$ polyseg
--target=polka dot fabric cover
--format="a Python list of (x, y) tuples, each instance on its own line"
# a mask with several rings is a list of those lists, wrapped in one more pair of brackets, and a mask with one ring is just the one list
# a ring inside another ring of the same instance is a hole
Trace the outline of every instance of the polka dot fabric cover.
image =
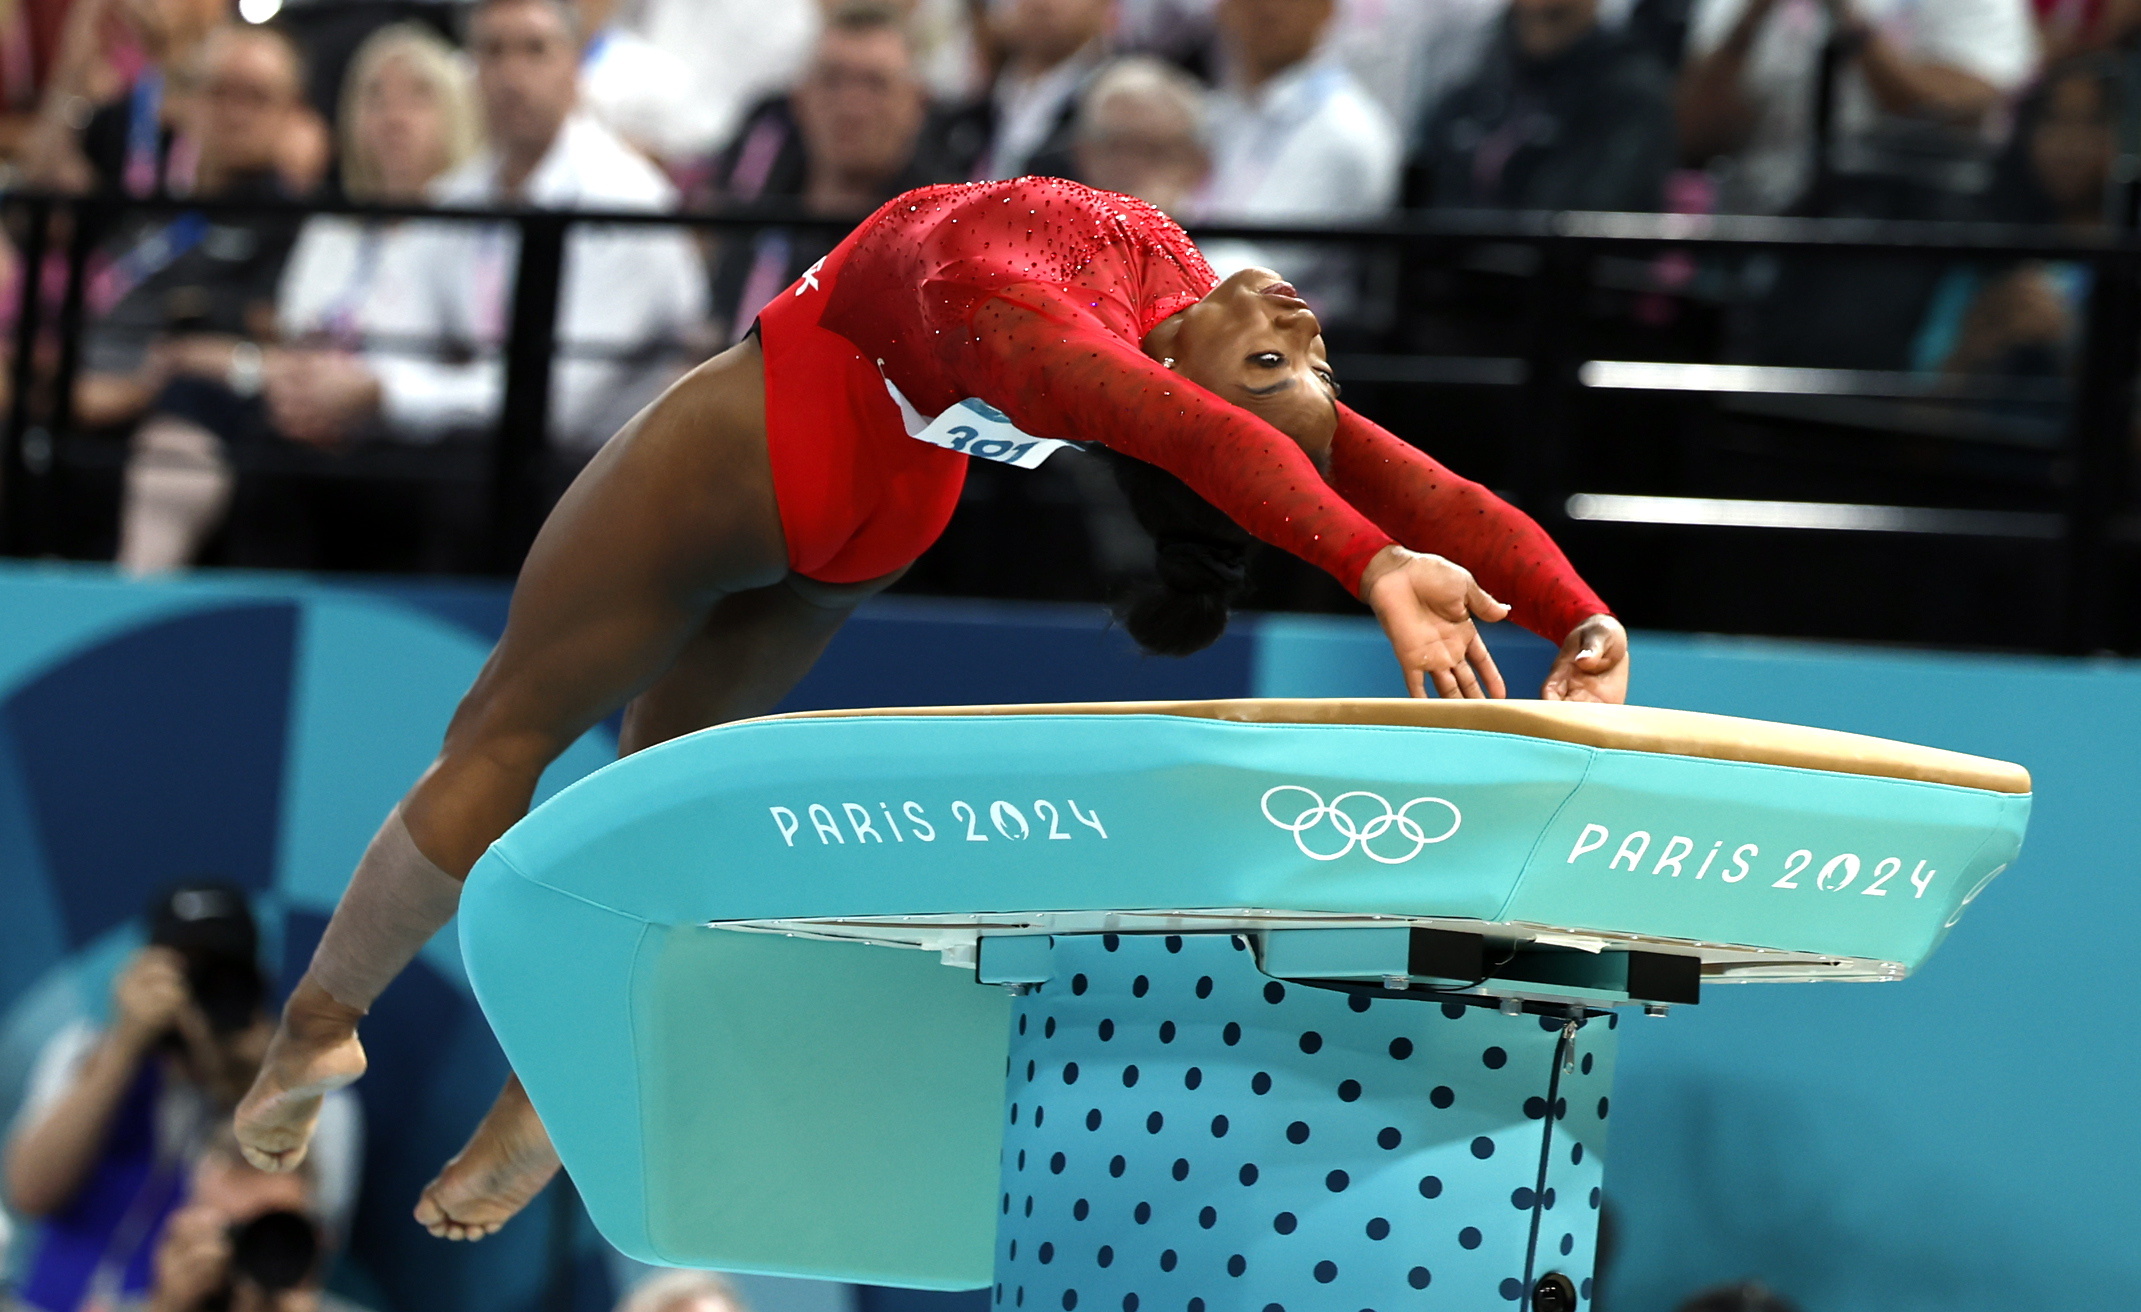
[(1517, 1305), (1547, 1272), (1565, 1274), (1588, 1308), (1615, 1040), (1612, 1016), (1588, 1021), (1558, 1064), (1559, 1020), (1401, 998), (1366, 996), (1269, 979), (1235, 935), (1056, 937), (1053, 980), (1019, 1000), (1011, 1043), (994, 1304), (1003, 1308), (1169, 1312), (1376, 1312)]
[[(1343, 407), (1329, 483), (1295, 442), (1261, 419), (1169, 371), (1140, 348), (1153, 326), (1198, 300), (1216, 284), (1211, 269), (1177, 224), (1143, 201), (1057, 179), (1027, 178), (1013, 181), (923, 188), (890, 201), (843, 245), (820, 324), (850, 341), (925, 415), (978, 396), (1034, 436), (1098, 442), (1173, 473), (1252, 534), (1324, 569), (1352, 592), (1371, 558), (1391, 541), (1449, 556), (1519, 609), (1518, 619), (1557, 644), (1582, 618), (1606, 610), (1539, 527), (1521, 512)], [(906, 441), (904, 433), (887, 431), (871, 440)]]

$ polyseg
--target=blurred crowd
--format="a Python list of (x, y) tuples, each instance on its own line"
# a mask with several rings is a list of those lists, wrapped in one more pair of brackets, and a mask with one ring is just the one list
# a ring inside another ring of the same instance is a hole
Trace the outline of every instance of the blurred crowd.
[[(2017, 221), (2090, 229), (2113, 221), (2119, 167), (2141, 130), (2128, 96), (2141, 0), (787, 0), (404, 0), (11, 0), (0, 12), (0, 154), (16, 188), (230, 201), (328, 197), (385, 205), (775, 211), (853, 220), (908, 186), (1049, 173), (1144, 197), (1187, 223), (1316, 226), (1367, 220), (1401, 209), (1577, 209)], [(497, 225), (292, 214), (218, 211), (136, 214), (97, 232), (71, 426), (125, 442), (116, 558), (150, 573), (201, 560), (296, 568), (424, 569), (466, 566), (476, 503), (394, 473), (393, 459), (421, 446), (448, 462), (498, 419), (517, 266), (515, 230)], [(681, 369), (748, 332), (757, 311), (833, 244), (825, 231), (771, 227), (724, 239), (661, 226), (575, 227), (567, 245), (543, 477), (553, 489)], [(2085, 268), (2034, 261), (1912, 270), (1901, 289), (1816, 260), (1764, 269), (1774, 305), (1753, 348), (1775, 361), (1953, 372), (2059, 372), (2073, 353)], [(1280, 264), (1340, 332), (1376, 323), (1360, 258), (1292, 243), (1210, 242), (1214, 265)]]

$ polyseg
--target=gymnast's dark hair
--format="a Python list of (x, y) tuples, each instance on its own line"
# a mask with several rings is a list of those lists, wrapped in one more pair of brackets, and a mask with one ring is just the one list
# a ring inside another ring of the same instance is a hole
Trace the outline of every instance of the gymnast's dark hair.
[(1184, 657), (1210, 646), (1225, 631), (1231, 606), (1244, 591), (1251, 536), (1176, 477), (1153, 465), (1110, 451), (1106, 453), (1137, 520), (1155, 541), (1155, 576), (1138, 581), (1114, 606), (1117, 620), (1147, 653)]

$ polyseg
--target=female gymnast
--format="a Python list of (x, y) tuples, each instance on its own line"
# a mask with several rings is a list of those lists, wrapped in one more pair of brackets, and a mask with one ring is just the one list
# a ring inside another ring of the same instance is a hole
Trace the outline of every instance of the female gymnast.
[[(1376, 612), (1414, 696), (1504, 696), (1504, 686), (1472, 622), (1509, 616), (1561, 646), (1541, 695), (1618, 702), (1626, 693), (1627, 635), (1543, 532), (1523, 514), (1338, 404), (1314, 314), (1275, 273), (1250, 268), (1219, 283), (1179, 227), (1147, 204), (1058, 180), (924, 188), (890, 202), (762, 313), (754, 335), (695, 370), (631, 423), (589, 464), (544, 525), (520, 576), (505, 633), (450, 723), (440, 755), (386, 821), (358, 865), (235, 1122), (250, 1161), (290, 1169), (302, 1159), (323, 1094), (363, 1073), (357, 1024), (373, 1000), (455, 910), (466, 872), (529, 805), (541, 771), (570, 743), (622, 704), (621, 753), (769, 709), (811, 666), (852, 607), (896, 578), (940, 533), (955, 508), (968, 456), (909, 434), (967, 397), (991, 404), (1027, 435), (1102, 443), (1115, 456), (1134, 507), (1158, 540), (1160, 585), (1129, 605), (1125, 626), (1147, 649), (1181, 654), (1218, 637), (1251, 534), (1323, 567)], [(422, 1194), (416, 1218), (438, 1236), (473, 1239), (494, 1232), (546, 1182), (559, 1163), (517, 1080), (510, 1080), (481, 1127)]]

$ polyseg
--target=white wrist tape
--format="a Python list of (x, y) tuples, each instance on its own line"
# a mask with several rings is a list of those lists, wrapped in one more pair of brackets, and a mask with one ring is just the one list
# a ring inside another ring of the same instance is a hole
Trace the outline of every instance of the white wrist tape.
[(453, 917), (463, 886), (417, 850), (397, 805), (369, 844), (312, 958), (308, 974), (340, 1004), (365, 1011), (432, 936)]

